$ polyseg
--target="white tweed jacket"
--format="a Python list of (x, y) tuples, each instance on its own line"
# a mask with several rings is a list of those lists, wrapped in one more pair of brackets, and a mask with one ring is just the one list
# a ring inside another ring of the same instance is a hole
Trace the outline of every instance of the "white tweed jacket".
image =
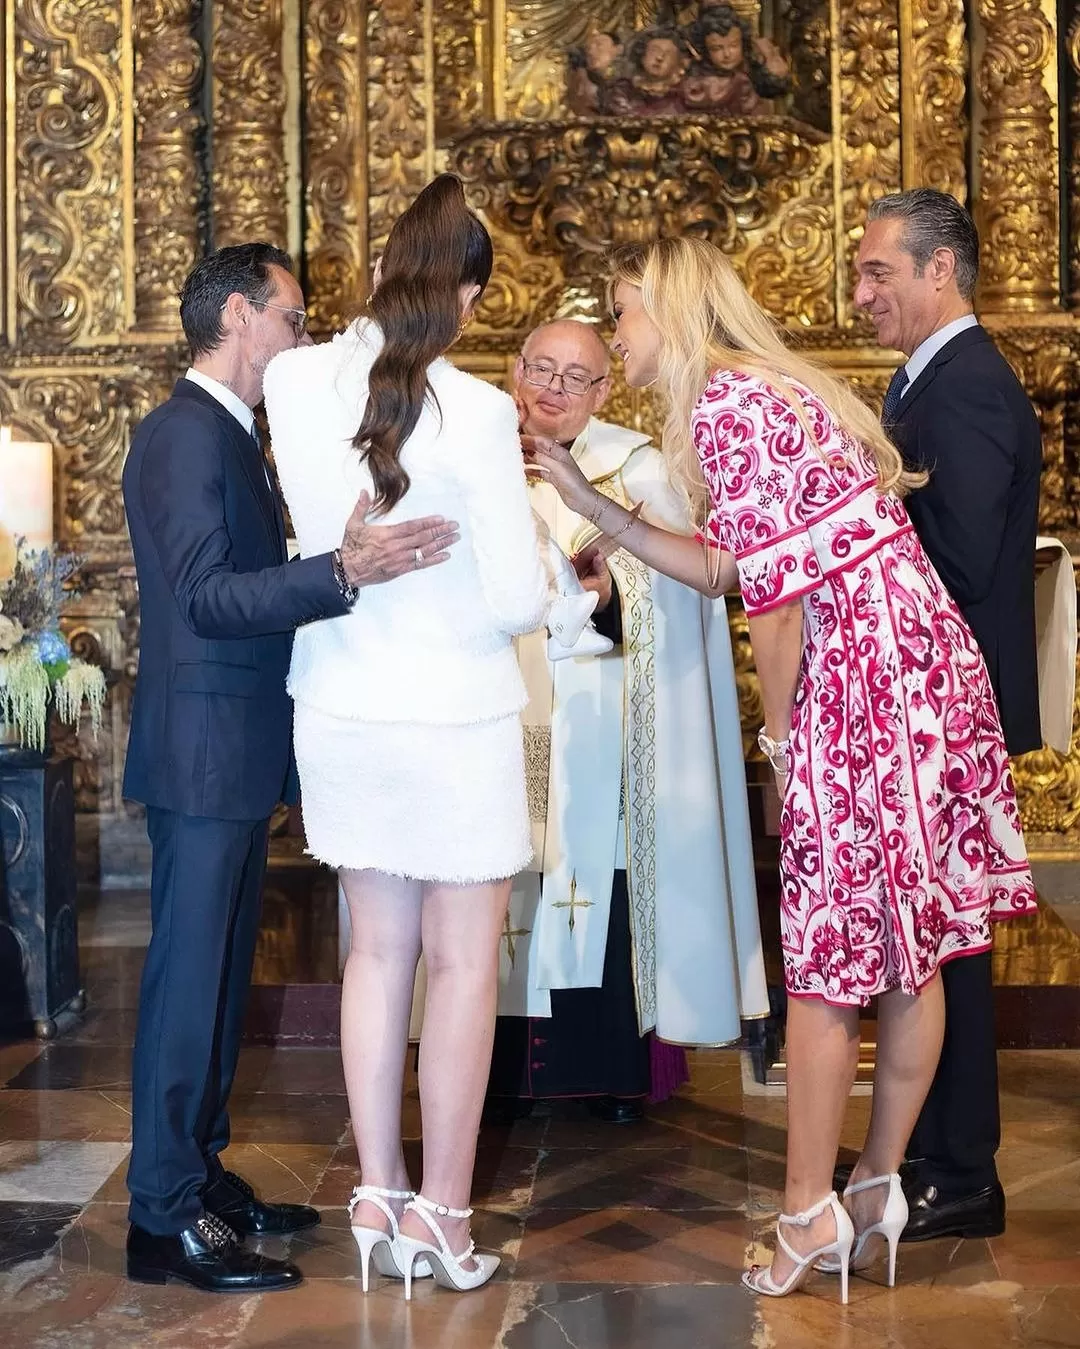
[[(294, 699), (333, 716), (371, 721), (465, 724), (490, 720), (520, 711), (527, 699), (511, 639), (542, 624), (548, 593), (523, 470), (516, 410), (510, 396), (438, 358), (427, 373), (438, 406), (429, 401), (400, 458), (412, 482), (404, 498), (378, 524), (437, 514), (460, 523), (461, 537), (446, 563), (363, 588), (350, 614), (310, 623), (296, 632), (288, 688)], [(366, 405), (369, 371), (382, 342), (377, 326), (363, 319), (324, 345), (296, 348), (277, 356), (266, 369), (265, 394), (275, 461), (302, 556), (315, 555), (337, 547), (360, 491), (374, 492), (370, 471), (352, 444)]]

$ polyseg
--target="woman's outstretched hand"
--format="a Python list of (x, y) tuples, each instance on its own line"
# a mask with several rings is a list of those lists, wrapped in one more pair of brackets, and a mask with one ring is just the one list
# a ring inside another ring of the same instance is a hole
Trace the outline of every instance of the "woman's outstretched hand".
[(576, 463), (569, 448), (549, 438), (540, 436), (522, 436), (522, 443), (527, 475), (540, 477), (552, 485), (569, 508), (586, 517), (594, 507), (597, 494)]

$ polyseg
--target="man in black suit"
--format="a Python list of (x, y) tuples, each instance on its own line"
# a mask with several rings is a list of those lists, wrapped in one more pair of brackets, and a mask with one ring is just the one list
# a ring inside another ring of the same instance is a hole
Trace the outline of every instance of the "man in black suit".
[[(906, 499), (908, 511), (927, 554), (967, 620), (985, 658), (1011, 756), (1041, 747), (1034, 598), (1034, 567), (1042, 456), (1039, 423), (1023, 387), (972, 312), (980, 246), (972, 217), (953, 197), (932, 189), (917, 189), (881, 198), (872, 205), (857, 257), (856, 303), (870, 314), (882, 347), (900, 349), (909, 359), (894, 375), (884, 400), (883, 423), (908, 465), (929, 470), (929, 483)], [(990, 950), (945, 964), (946, 1031), (939, 1067), (910, 1144), (904, 1181), (911, 1212), (903, 1240), (998, 1235), (1005, 1229), (1005, 1203), (994, 1160), (1001, 1137)]]
[(283, 509), (250, 411), (261, 401), (264, 370), (275, 354), (306, 341), (304, 300), (285, 253), (264, 243), (222, 249), (194, 268), (181, 296), (181, 318), (194, 361), (169, 398), (140, 424), (124, 468), (123, 490), (140, 591), (141, 646), (124, 783), (124, 796), (145, 804), (152, 851), (152, 935), (143, 972), (134, 1054), (128, 1276), (161, 1284), (171, 1277), (212, 1290), (269, 1290), (300, 1281), (296, 1267), (244, 1250), (242, 1236), (292, 1232), (319, 1222), (316, 1209), (263, 1203), (219, 1158), (229, 1139), (228, 1098), (235, 1071), (258, 929), (270, 814), (279, 800), (296, 800), (291, 704), (285, 686), (295, 627), (345, 613), (363, 586), (445, 560), (456, 526), (436, 517), (379, 528), (364, 523), (371, 500), (361, 495), (338, 550), (287, 564)]

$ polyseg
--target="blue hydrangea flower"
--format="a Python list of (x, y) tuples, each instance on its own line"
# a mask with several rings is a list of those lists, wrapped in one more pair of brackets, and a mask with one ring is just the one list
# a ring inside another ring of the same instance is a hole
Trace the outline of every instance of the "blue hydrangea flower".
[(70, 651), (66, 641), (60, 633), (55, 631), (46, 631), (37, 636), (34, 640), (34, 644), (37, 656), (41, 663), (46, 666), (66, 664), (70, 659)]

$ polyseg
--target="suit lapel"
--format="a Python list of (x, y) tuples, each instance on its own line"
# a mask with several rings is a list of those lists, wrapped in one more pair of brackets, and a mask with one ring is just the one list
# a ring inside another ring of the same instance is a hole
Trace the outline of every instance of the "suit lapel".
[(979, 325), (961, 331), (938, 351), (912, 384), (901, 400), (893, 426), (901, 426), (911, 414), (911, 410), (925, 390), (931, 386), (940, 369), (948, 364), (955, 356), (968, 347), (984, 341), (990, 341), (989, 334)]
[(174, 396), (194, 398), (212, 410), (218, 418), (227, 439), (235, 451), (241, 469), (257, 501), (271, 537), (285, 556), (284, 527), (280, 509), (268, 481), (268, 470), (264, 469), (265, 461), (248, 433), (231, 413), (208, 392), (192, 381), (181, 378), (174, 391)]

